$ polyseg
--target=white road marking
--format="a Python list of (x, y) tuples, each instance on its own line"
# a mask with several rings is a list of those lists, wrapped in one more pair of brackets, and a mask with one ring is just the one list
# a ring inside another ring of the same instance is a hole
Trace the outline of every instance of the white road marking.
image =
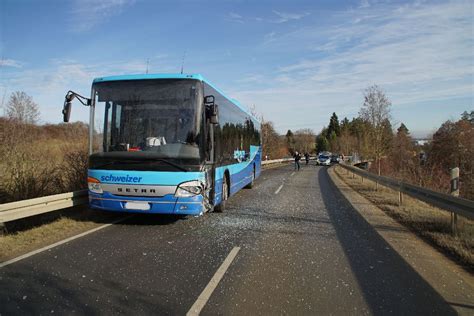
[(232, 262), (235, 258), (241, 247), (234, 247), (214, 275), (210, 281), (186, 315), (191, 316), (199, 315), (202, 310), (220, 281)]
[(87, 235), (95, 232), (125, 220), (131, 217), (132, 216), (128, 216), (115, 221), (111, 222), (113, 223), (106, 224), (101, 226), (82, 233), (68, 238), (52, 244), (36, 250), (30, 252), (20, 256), (4, 262), (0, 263), (0, 268), (2, 268), (9, 265), (37, 254), (53, 248), (71, 241)]
[(274, 194), (278, 194), (283, 187), (283, 183), (281, 186), (280, 184), (280, 187), (276, 190)]
[(294, 172), (293, 172), (289, 175), (292, 176), (296, 173)]

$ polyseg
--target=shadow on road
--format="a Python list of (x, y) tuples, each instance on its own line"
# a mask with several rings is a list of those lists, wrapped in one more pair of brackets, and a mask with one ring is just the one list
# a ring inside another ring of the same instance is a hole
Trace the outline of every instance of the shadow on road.
[(185, 215), (167, 214), (127, 214), (131, 217), (125, 220), (118, 223), (115, 225), (138, 226), (157, 226), (174, 224), (180, 221), (185, 221), (189, 219), (189, 217)]
[[(177, 306), (170, 307), (156, 300), (146, 288), (129, 287), (125, 289), (122, 283), (108, 279), (102, 279), (102, 275), (90, 269), (86, 275), (70, 273), (53, 273), (41, 271), (36, 271), (34, 275), (35, 282), (28, 282), (31, 277), (31, 268), (20, 263), (11, 274), (10, 278), (22, 284), (28, 284), (12, 291), (11, 286), (0, 286), (0, 315), (17, 315), (68, 314), (97, 315), (99, 310), (104, 314), (156, 314), (158, 310), (160, 314), (172, 315), (181, 308)], [(161, 293), (164, 298), (171, 294)]]
[(318, 176), (322, 197), (335, 230), (339, 241), (350, 264), (352, 272), (356, 278), (366, 301), (373, 314), (381, 314), (392, 313), (397, 315), (404, 314), (429, 314), (456, 315), (455, 310), (407, 263), (376, 231), (351, 205), (329, 178), (327, 169), (319, 169)]

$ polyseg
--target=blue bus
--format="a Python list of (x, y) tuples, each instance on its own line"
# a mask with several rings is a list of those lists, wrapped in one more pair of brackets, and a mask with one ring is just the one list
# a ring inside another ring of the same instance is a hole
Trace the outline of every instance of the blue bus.
[(72, 100), (77, 99), (83, 104), (90, 107), (89, 134), (89, 163), (88, 178), (89, 200), (91, 208), (121, 212), (199, 215), (209, 211), (224, 211), (227, 199), (245, 187), (251, 187), (261, 171), (261, 139), (260, 122), (236, 101), (231, 99), (199, 74), (148, 74), (116, 76), (97, 78), (93, 81), (91, 98), (86, 98), (72, 91), (67, 92), (63, 110), (64, 121), (69, 122)]

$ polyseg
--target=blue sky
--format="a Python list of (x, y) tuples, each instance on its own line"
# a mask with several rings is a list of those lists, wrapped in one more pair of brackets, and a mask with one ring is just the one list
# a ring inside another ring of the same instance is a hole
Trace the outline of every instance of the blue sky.
[[(93, 78), (108, 75), (144, 73), (149, 59), (149, 73), (179, 72), (185, 51), (184, 69), (185, 73), (200, 73), (232, 97), (263, 115), (264, 119), (272, 121), (279, 132), (284, 133), (289, 129), (311, 128), (318, 133), (334, 111), (340, 118), (357, 116), (363, 100), (363, 90), (375, 83), (383, 88), (391, 101), (394, 126), (404, 122), (415, 136), (423, 136), (432, 132), (448, 119), (458, 119), (463, 111), (474, 110), (474, 9), (472, 1), (248, 1), (209, 1), (93, 0), (53, 1), (0, 0), (0, 99), (5, 105), (11, 92), (21, 90), (31, 95), (40, 106), (42, 122), (58, 123), (61, 119), (61, 109), (65, 93), (70, 89), (88, 96)], [(87, 121), (87, 110), (76, 102), (71, 119)]]

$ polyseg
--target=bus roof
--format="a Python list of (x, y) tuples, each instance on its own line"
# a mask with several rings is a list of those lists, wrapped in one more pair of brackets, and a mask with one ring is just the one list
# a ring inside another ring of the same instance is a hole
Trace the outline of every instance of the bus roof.
[(217, 91), (251, 117), (260, 124), (259, 120), (252, 115), (247, 108), (242, 105), (236, 100), (229, 97), (218, 88), (208, 81), (202, 75), (198, 74), (137, 74), (133, 75), (122, 75), (102, 77), (94, 78), (93, 83), (112, 81), (137, 80), (160, 79), (192, 79), (201, 81), (205, 82), (211, 86)]

